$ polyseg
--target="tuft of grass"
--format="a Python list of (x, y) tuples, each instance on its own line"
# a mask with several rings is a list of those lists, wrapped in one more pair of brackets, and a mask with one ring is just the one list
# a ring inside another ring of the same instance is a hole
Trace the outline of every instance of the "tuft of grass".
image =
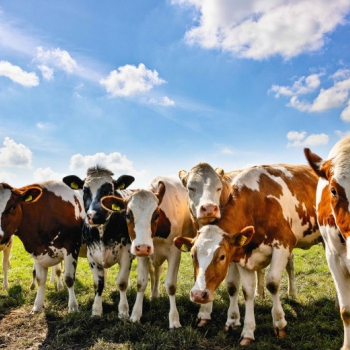
[[(161, 297), (150, 301), (150, 287), (146, 289), (141, 323), (135, 324), (118, 318), (117, 310), (119, 301), (119, 293), (116, 287), (117, 266), (112, 267), (108, 273), (107, 286), (103, 294), (103, 317), (91, 317), (91, 310), (94, 296), (92, 275), (86, 259), (79, 259), (75, 287), (76, 294), (79, 305), (79, 312), (71, 314), (67, 313), (68, 295), (67, 289), (57, 292), (54, 285), (47, 281), (44, 311), (33, 316), (30, 312), (37, 292), (29, 289), (31, 278), (33, 261), (24, 250), (21, 242), (15, 238), (9, 277), (10, 291), (0, 291), (0, 349), (89, 349), (93, 350), (110, 349), (151, 350), (155, 349), (170, 350), (239, 349), (239, 339), (242, 328), (225, 332), (224, 327), (226, 321), (229, 299), (224, 285), (220, 286), (216, 294), (211, 322), (202, 328), (196, 328), (196, 316), (200, 307), (189, 300), (189, 292), (193, 285), (193, 268), (189, 254), (183, 254), (179, 273), (176, 297), (182, 328), (174, 331), (169, 331), (168, 326), (169, 301), (163, 286)], [(308, 350), (337, 349), (341, 347), (343, 340), (343, 329), (339, 313), (335, 306), (335, 288), (328, 269), (323, 249), (320, 244), (307, 251), (295, 250), (295, 267), (298, 298), (294, 300), (287, 296), (287, 274), (283, 276), (280, 295), (288, 324), (286, 339), (277, 339), (273, 332), (271, 314), (272, 302), (267, 290), (265, 298), (256, 298), (255, 305), (256, 328), (255, 335), (256, 340), (249, 346), (249, 350)], [(131, 270), (128, 297), (130, 313), (136, 298), (137, 274), (136, 259)], [(240, 291), (239, 303), (242, 325), (244, 314), (244, 298)], [(167, 264), (165, 264), (162, 280), (164, 283)]]

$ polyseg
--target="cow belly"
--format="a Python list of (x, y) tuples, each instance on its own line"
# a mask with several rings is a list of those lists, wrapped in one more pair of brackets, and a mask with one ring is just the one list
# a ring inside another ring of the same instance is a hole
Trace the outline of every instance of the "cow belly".
[(36, 256), (32, 254), (32, 256), (38, 263), (44, 267), (51, 267), (58, 264), (59, 263), (63, 260), (64, 255), (64, 251), (62, 250), (56, 250), (56, 254), (55, 255), (51, 255), (48, 253), (37, 256)]
[(114, 265), (119, 262), (122, 248), (117, 244), (112, 247), (99, 246), (95, 246), (91, 249), (92, 248), (89, 248), (90, 254), (95, 262), (102, 266), (104, 268), (108, 268)]
[(313, 233), (305, 236), (297, 241), (296, 248), (307, 249), (309, 249), (320, 241), (320, 233), (321, 232), (317, 231)]

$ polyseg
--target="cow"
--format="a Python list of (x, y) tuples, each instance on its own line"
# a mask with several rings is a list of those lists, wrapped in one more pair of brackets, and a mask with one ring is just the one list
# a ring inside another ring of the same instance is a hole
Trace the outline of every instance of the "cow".
[[(192, 220), (197, 230), (205, 225), (213, 222), (221, 218), (221, 210), (228, 201), (231, 194), (231, 184), (234, 178), (243, 171), (242, 169), (232, 171), (225, 173), (221, 167), (214, 170), (208, 163), (199, 163), (191, 169), (189, 173), (184, 170), (179, 171), (179, 176), (188, 193), (188, 203), (191, 213)], [(239, 286), (239, 277), (236, 265), (234, 263), (230, 265), (226, 280), (227, 290), (230, 296), (230, 302), (229, 315), (234, 308), (238, 313), (236, 294), (232, 294), (232, 286), (234, 283), (236, 290)], [(297, 294), (294, 277), (294, 265), (293, 252), (291, 254), (286, 267), (288, 275), (288, 294), (295, 298)], [(202, 305), (196, 319), (199, 319), (198, 327), (204, 326), (211, 317), (212, 303), (207, 304)], [(256, 270), (257, 282), (255, 294), (264, 298), (264, 283), (265, 269)], [(226, 329), (240, 326), (239, 317), (233, 322), (227, 322)]]
[(339, 301), (340, 313), (342, 319), (344, 330), (344, 341), (342, 350), (350, 350), (350, 237), (350, 141), (350, 136), (346, 136), (336, 143), (330, 152), (326, 160), (313, 153), (307, 147), (304, 151), (308, 162), (319, 178), (317, 187), (316, 202), (317, 218), (321, 234), (324, 240), (326, 252), (326, 257), (335, 285)]
[[(188, 176), (187, 185), (189, 192), (197, 193), (204, 186), (217, 186), (218, 194), (224, 182), (223, 191), (227, 191), (231, 185), (231, 190), (225, 202), (221, 203), (221, 217), (199, 231), (195, 239), (176, 238), (175, 243), (179, 249), (184, 243), (192, 251), (196, 283), (190, 294), (191, 300), (198, 303), (205, 304), (213, 300), (214, 291), (226, 276), (231, 262), (237, 262), (239, 273), (230, 278), (228, 290), (236, 302), (240, 275), (245, 298), (246, 310), (241, 345), (248, 345), (254, 338), (255, 323), (254, 314), (254, 271), (270, 266), (266, 279), (266, 285), (273, 298), (272, 318), (274, 330), (281, 338), (286, 335), (285, 328), (287, 324), (279, 297), (279, 288), (282, 274), (294, 247), (308, 249), (319, 241), (320, 234), (316, 220), (315, 203), (315, 194), (317, 178), (308, 166), (279, 164), (256, 166), (243, 170), (232, 180), (231, 184), (222, 177), (222, 183), (212, 183), (208, 174), (203, 168), (209, 169), (204, 165), (200, 165), (195, 177)], [(248, 244), (242, 244), (237, 250), (236, 235), (250, 225), (256, 233), (251, 235), (252, 228), (247, 231), (252, 237)], [(239, 325), (239, 313), (237, 303), (231, 303), (226, 326)], [(209, 221), (209, 215), (203, 221)], [(208, 236), (201, 235), (208, 232)], [(217, 225), (220, 231), (216, 230)]]
[[(50, 282), (54, 284), (55, 282), (55, 275), (57, 278), (57, 282), (56, 287), (57, 291), (59, 291), (63, 289), (63, 285), (61, 276), (62, 272), (62, 263), (59, 263), (51, 268), (51, 273)], [(33, 267), (32, 274), (33, 277), (32, 280), (30, 287), (31, 290), (34, 290), (36, 285), (36, 277), (35, 262)]]
[(155, 281), (152, 290), (152, 298), (159, 297), (159, 280), (163, 261), (168, 260), (168, 268), (165, 283), (165, 288), (170, 300), (169, 328), (173, 329), (181, 327), (175, 299), (178, 271), (181, 257), (181, 253), (174, 245), (174, 238), (184, 235), (193, 237), (193, 228), (186, 200), (186, 191), (179, 180), (168, 177), (160, 176), (153, 179), (147, 189), (138, 190), (132, 193), (129, 197), (124, 199), (113, 196), (107, 196), (102, 199), (102, 205), (109, 210), (116, 211), (124, 210), (131, 242), (131, 253), (137, 256), (138, 268), (137, 296), (131, 317), (132, 322), (139, 322), (142, 315), (142, 307), (144, 292), (147, 286), (148, 266), (149, 257), (154, 267)]
[[(2, 263), (3, 269), (3, 273), (4, 277), (3, 278), (3, 284), (2, 286), (3, 290), (8, 290), (9, 286), (8, 281), (8, 272), (10, 265), (10, 255), (13, 242), (13, 237), (11, 237), (9, 241), (5, 244), (0, 244), (0, 251), (2, 251), (3, 255)], [(1, 198), (0, 201), (1, 203)]]
[(102, 304), (102, 295), (105, 284), (105, 270), (118, 263), (120, 267), (117, 279), (117, 285), (120, 292), (120, 301), (118, 307), (118, 317), (125, 319), (129, 318), (129, 308), (126, 293), (129, 281), (129, 277), (133, 256), (130, 252), (130, 247), (131, 243), (128, 233), (125, 219), (121, 213), (116, 213), (112, 214), (103, 208), (100, 203), (101, 198), (107, 195), (111, 195), (118, 193), (120, 196), (129, 195), (131, 191), (125, 190), (134, 180), (134, 177), (127, 175), (122, 175), (116, 180), (113, 179), (113, 172), (101, 166), (98, 165), (87, 169), (87, 177), (83, 180), (75, 175), (70, 175), (63, 178), (63, 182), (72, 189), (78, 190), (83, 190), (83, 198), (86, 215), (83, 227), (83, 243), (86, 244), (87, 252), (87, 257), (93, 276), (94, 282), (95, 296), (92, 311), (92, 316), (101, 316), (103, 311)]
[(81, 234), (85, 212), (81, 196), (68, 188), (62, 181), (46, 181), (19, 188), (15, 188), (6, 183), (0, 183), (0, 243), (5, 244), (10, 241), (13, 234), (17, 235), (22, 242), (26, 251), (34, 258), (35, 269), (38, 288), (32, 312), (38, 312), (42, 310), (44, 304), (45, 286), (48, 268), (58, 264), (63, 260), (65, 264), (64, 280), (69, 292), (68, 311), (73, 312), (78, 311), (78, 304), (75, 296), (74, 287), (75, 275), (78, 255), (81, 243)]

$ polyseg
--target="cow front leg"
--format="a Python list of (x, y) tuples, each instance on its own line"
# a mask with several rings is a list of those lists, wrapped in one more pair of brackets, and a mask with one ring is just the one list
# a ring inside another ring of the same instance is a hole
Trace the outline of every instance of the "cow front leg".
[(226, 279), (226, 287), (229, 295), (230, 301), (230, 305), (227, 314), (227, 319), (225, 329), (227, 332), (231, 328), (237, 328), (241, 325), (240, 318), (240, 313), (238, 305), (238, 298), (240, 281), (240, 277), (237, 265), (236, 263), (230, 263), (228, 273)]
[(130, 247), (126, 247), (121, 251), (120, 265), (120, 269), (117, 278), (117, 284), (120, 294), (120, 301), (118, 307), (118, 314), (119, 318), (124, 319), (129, 319), (129, 307), (127, 299), (127, 290), (129, 281), (129, 277), (132, 261), (132, 256), (129, 254), (128, 249)]
[(173, 244), (169, 252), (168, 261), (168, 269), (165, 282), (165, 288), (168, 294), (170, 303), (169, 322), (169, 328), (172, 329), (180, 328), (181, 326), (179, 318), (179, 314), (176, 305), (176, 297), (175, 297), (177, 285), (177, 277), (181, 256), (181, 251), (176, 248)]
[(3, 266), (3, 290), (8, 290), (9, 286), (8, 281), (8, 272), (10, 265), (10, 254), (13, 242), (13, 241), (12, 237), (11, 240), (8, 245), (7, 245), (3, 251), (3, 260), (2, 258)]
[(72, 254), (66, 255), (68, 254), (65, 254), (64, 259), (65, 268), (64, 275), (64, 280), (66, 285), (68, 289), (69, 296), (68, 305), (68, 312), (74, 312), (78, 311), (78, 304), (76, 298), (74, 289), (75, 275), (77, 263), (77, 256), (74, 257)]
[(147, 286), (148, 281), (149, 263), (149, 258), (147, 257), (137, 257), (138, 274), (137, 287), (137, 295), (130, 319), (133, 322), (140, 322), (143, 310), (143, 304), (144, 292)]
[(39, 312), (41, 311), (44, 305), (45, 289), (45, 284), (46, 284), (48, 268), (41, 265), (35, 260), (34, 265), (34, 266), (36, 273), (36, 281), (37, 279), (38, 288), (33, 308), (32, 307), (32, 312), (34, 313)]
[(245, 313), (243, 331), (242, 329), (240, 345), (249, 345), (255, 338), (254, 333), (256, 326), (255, 318), (254, 313), (254, 307), (255, 285), (255, 272), (242, 267), (238, 266), (239, 274), (240, 274), (243, 291), (245, 302)]

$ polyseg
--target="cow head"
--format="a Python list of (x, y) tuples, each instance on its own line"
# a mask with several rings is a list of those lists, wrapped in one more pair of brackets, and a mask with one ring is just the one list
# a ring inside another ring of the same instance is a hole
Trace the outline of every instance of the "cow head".
[(165, 184), (160, 180), (158, 184), (158, 189), (156, 193), (149, 190), (141, 190), (134, 192), (129, 198), (124, 199), (114, 196), (105, 196), (101, 201), (102, 206), (106, 209), (113, 212), (118, 212), (125, 208), (125, 214), (130, 238), (132, 242), (130, 250), (131, 254), (138, 256), (148, 256), (154, 253), (153, 238), (156, 232), (160, 214), (159, 206), (161, 203), (165, 193)]
[(15, 234), (22, 222), (23, 212), (23, 206), (30, 205), (40, 199), (43, 190), (37, 185), (28, 186), (21, 188), (15, 188), (5, 183), (1, 183), (0, 186), (0, 243), (2, 244), (7, 243), (13, 234)]
[[(328, 160), (324, 160), (317, 155), (311, 152), (310, 149), (306, 148), (304, 150), (305, 155), (310, 165), (315, 172), (325, 183), (322, 189), (323, 193), (317, 195), (318, 206), (317, 210), (320, 211), (321, 207), (327, 205), (331, 207), (330, 218), (336, 225), (343, 236), (347, 243), (347, 256), (350, 260), (350, 141), (349, 137), (347, 143), (342, 140), (333, 147)], [(319, 181), (318, 192), (321, 187)]]
[(74, 190), (83, 190), (83, 197), (86, 214), (86, 223), (92, 226), (98, 226), (105, 223), (110, 214), (110, 213), (103, 208), (100, 203), (101, 198), (108, 195), (114, 195), (115, 191), (119, 189), (125, 189), (134, 181), (134, 177), (127, 175), (122, 175), (116, 181), (112, 177), (114, 174), (110, 171), (100, 166), (95, 166), (87, 170), (87, 177), (82, 181), (78, 176), (72, 175), (64, 177), (63, 182)]
[(188, 194), (188, 203), (190, 211), (199, 228), (218, 219), (220, 219), (221, 215), (220, 209), (228, 200), (230, 192), (228, 181), (226, 180), (223, 169), (219, 168), (213, 169), (208, 163), (199, 163), (191, 169), (189, 173), (184, 170), (179, 171), (179, 176), (183, 184), (187, 188)]
[(193, 302), (204, 304), (213, 301), (215, 291), (227, 275), (229, 264), (233, 261), (239, 260), (235, 255), (238, 249), (244, 249), (250, 241), (254, 233), (254, 228), (251, 226), (247, 227), (237, 234), (227, 234), (218, 227), (214, 225), (207, 225), (202, 227), (195, 238), (179, 237), (175, 238), (174, 242), (177, 248), (186, 251), (191, 251), (194, 268), (194, 272), (195, 284), (190, 293), (190, 297)]

